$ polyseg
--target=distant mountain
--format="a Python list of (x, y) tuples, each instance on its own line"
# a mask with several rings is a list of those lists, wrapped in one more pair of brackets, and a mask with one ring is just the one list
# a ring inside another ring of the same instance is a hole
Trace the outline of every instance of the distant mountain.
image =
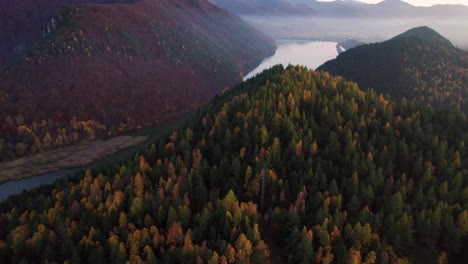
[(412, 14), (416, 15), (418, 8), (406, 2), (399, 0), (385, 0), (374, 5), (370, 5), (366, 7), (370, 15), (387, 16), (407, 16)]
[(296, 4), (288, 1), (282, 0), (209, 0), (213, 3), (220, 6), (225, 9), (236, 14), (249, 15), (298, 15), (296, 14), (304, 15), (308, 15), (313, 14), (316, 12), (305, 4)]
[(431, 7), (422, 8), (418, 9), (427, 16), (436, 17), (450, 16), (453, 17), (464, 17), (468, 16), (468, 7), (465, 5), (450, 5), (446, 4), (448, 5), (435, 5)]
[(374, 88), (379, 93), (389, 94), (396, 99), (400, 99), (404, 97), (413, 98), (425, 104), (459, 109), (468, 112), (468, 52), (455, 47), (446, 39), (435, 31), (427, 27), (421, 27), (412, 29), (385, 42), (359, 46), (342, 53), (335, 59), (328, 62), (317, 68), (337, 75), (341, 75), (358, 83), (364, 89)]
[(273, 40), (244, 23), (241, 19), (204, 0), (146, 0), (134, 3), (118, 4), (91, 4), (71, 6), (49, 18), (49, 24), (44, 26), (46, 34), (35, 46), (25, 53), (21, 60), (0, 73), (0, 160), (37, 152), (83, 140), (93, 139), (166, 119), (197, 108), (222, 90), (242, 80), (244, 67), (250, 67), (267, 56), (273, 54), (276, 46)]
[(468, 16), (468, 7), (460, 5), (437, 5), (429, 7), (414, 6), (402, 0), (385, 0), (376, 4), (372, 4), (358, 3), (347, 1), (321, 2), (316, 1), (298, 0), (301, 1), (309, 2), (309, 6), (316, 9), (318, 14), (323, 15), (359, 16), (380, 17), (425, 17)]
[(362, 17), (431, 17), (458, 16), (463, 17), (468, 16), (468, 7), (460, 5), (438, 5), (430, 7), (417, 7), (400, 0), (387, 0), (374, 4), (367, 4), (353, 0), (322, 2), (314, 0), (273, 0), (275, 1), (259, 0), (250, 1), (244, 0), (210, 0), (214, 3), (234, 13), (241, 15), (269, 15), (273, 13), (279, 13), (293, 15), (300, 15), (311, 14), (317, 16)]
[(313, 0), (312, 1), (298, 0), (301, 1), (307, 2), (307, 5), (317, 10), (317, 15), (322, 16), (338, 16), (342, 17), (355, 16), (360, 16), (365, 15), (367, 11), (366, 9), (367, 5), (361, 3), (346, 1), (322, 2), (317, 1)]
[(364, 3), (360, 1), (350, 0), (337, 0), (339, 1), (348, 3), (357, 4), (364, 4)]

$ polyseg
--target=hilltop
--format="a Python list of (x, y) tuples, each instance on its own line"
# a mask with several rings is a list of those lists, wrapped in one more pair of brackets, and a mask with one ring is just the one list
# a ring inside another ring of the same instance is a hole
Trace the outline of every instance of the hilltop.
[(341, 75), (350, 80), (356, 81), (364, 89), (374, 88), (377, 92), (391, 95), (394, 99), (413, 98), (422, 104), (461, 110), (468, 112), (468, 89), (466, 85), (468, 81), (468, 53), (452, 45), (449, 41), (432, 29), (425, 27), (417, 27), (384, 42), (358, 46), (341, 54), (335, 59), (327, 62), (318, 68), (336, 75)]
[(354, 82), (301, 67), (276, 66), (225, 93), (200, 110), (190, 124), (173, 132), (128, 159), (100, 170), (86, 171), (44, 187), (15, 196), (0, 205), (0, 258), (6, 262), (56, 262), (123, 263), (127, 262), (172, 263), (268, 263), (271, 255), (284, 263), (463, 263), (467, 259), (468, 217), (467, 205), (468, 175), (468, 145), (464, 143), (468, 135), (468, 122), (465, 116), (427, 108), (412, 101), (393, 102), (372, 91), (361, 91)]
[(87, 4), (70, 6), (53, 16), (46, 28), (46, 34), (29, 51), (25, 52), (20, 62), (13, 64), (0, 74), (0, 161), (86, 140), (91, 140), (136, 128), (170, 118), (195, 109), (226, 88), (242, 80), (243, 72), (274, 52), (276, 46), (273, 40), (244, 23), (241, 19), (204, 0), (195, 1), (185, 0), (146, 0), (133, 3), (115, 4)]

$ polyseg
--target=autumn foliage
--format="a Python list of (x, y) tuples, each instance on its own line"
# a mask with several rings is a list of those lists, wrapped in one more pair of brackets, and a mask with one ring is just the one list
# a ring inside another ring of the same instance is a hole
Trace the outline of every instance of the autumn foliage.
[(215, 263), (268, 263), (272, 256), (288, 263), (345, 263), (464, 262), (468, 236), (467, 197), (468, 160), (467, 156), (468, 122), (463, 114), (439, 111), (421, 106), (412, 101), (393, 102), (372, 91), (363, 92), (352, 82), (301, 67), (276, 67), (240, 85), (201, 109), (192, 124), (178, 130), (143, 150), (130, 159), (99, 170), (89, 171), (56, 182), (53, 186), (40, 188), (10, 198), (0, 206), (0, 256), (5, 262), (36, 261), (112, 262)]

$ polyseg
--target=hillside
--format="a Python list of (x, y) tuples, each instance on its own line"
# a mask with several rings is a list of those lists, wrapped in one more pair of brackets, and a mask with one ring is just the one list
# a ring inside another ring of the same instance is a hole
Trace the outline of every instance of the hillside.
[(467, 259), (468, 233), (468, 148), (468, 120), (463, 116), (420, 106), (412, 101), (392, 102), (372, 91), (362, 92), (356, 84), (323, 72), (310, 71), (305, 68), (276, 66), (219, 97), (200, 111), (190, 125), (175, 131), (133, 157), (107, 168), (80, 173), (71, 178), (11, 198), (0, 206), (0, 258), (7, 262), (63, 262), (118, 263), (146, 261), (153, 263), (268, 263), (269, 256), (281, 257), (284, 263), (462, 263)]
[(252, 28), (236, 17), (204, 0), (197, 1), (183, 0), (147, 0), (134, 3), (120, 4), (93, 4), (70, 6), (51, 18), (47, 35), (23, 56), (22, 60), (0, 73), (0, 161), (86, 140), (90, 140), (157, 122), (197, 108), (222, 90), (241, 80), (246, 67), (251, 67), (275, 51), (275, 44), (273, 40)]
[(137, 0), (23, 0), (21, 1), (4, 1), (0, 2), (0, 69), (18, 60), (24, 52), (31, 48), (43, 35), (47, 29), (47, 25), (51, 20), (63, 7), (75, 4), (108, 3), (129, 3), (139, 1)]
[(385, 42), (359, 46), (342, 53), (335, 59), (327, 62), (318, 68), (336, 75), (341, 75), (350, 80), (356, 81), (364, 89), (374, 88), (378, 93), (389, 94), (395, 99), (408, 98), (413, 98), (426, 105), (452, 108), (468, 112), (468, 52), (453, 46), (449, 41), (433, 30), (427, 27), (421, 27), (412, 29)]

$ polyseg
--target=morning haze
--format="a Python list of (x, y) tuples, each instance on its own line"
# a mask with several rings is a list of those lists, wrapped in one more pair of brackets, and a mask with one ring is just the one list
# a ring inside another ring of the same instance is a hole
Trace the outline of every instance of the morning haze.
[[(467, 1), (463, 0), (405, 0), (405, 2), (409, 3), (415, 6), (428, 6), (437, 5), (450, 4), (454, 4), (467, 5)], [(369, 4), (374, 4), (384, 1), (382, 0), (359, 0), (359, 2), (361, 2)], [(336, 0), (320, 0), (318, 1), (325, 2), (331, 2)]]
[[(365, 1), (371, 4), (350, 0), (327, 2), (308, 0), (286, 0), (273, 2), (262, 0), (253, 1), (247, 5), (245, 1), (211, 0), (215, 3), (241, 16), (244, 20), (277, 39), (294, 38), (313, 40), (339, 41), (350, 38), (365, 42), (373, 42), (385, 40), (408, 29), (419, 26), (429, 26), (448, 38), (455, 45), (461, 48), (468, 49), (468, 34), (466, 34), (467, 27), (468, 7), (457, 5), (444, 5), (449, 3), (454, 4), (467, 3), (462, 1), (406, 1), (395, 0), (375, 1)], [(435, 6), (426, 7), (429, 2)]]

